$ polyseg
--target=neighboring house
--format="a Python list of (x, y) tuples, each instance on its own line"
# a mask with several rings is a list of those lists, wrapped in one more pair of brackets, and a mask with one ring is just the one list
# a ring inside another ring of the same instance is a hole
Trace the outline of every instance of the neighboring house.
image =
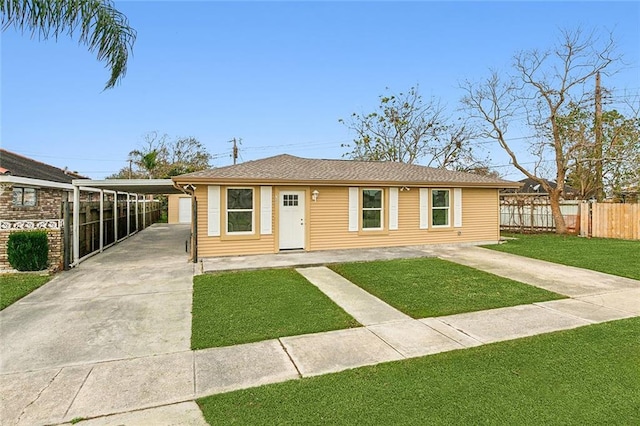
[(71, 199), (73, 191), (72, 179), (84, 178), (77, 174), (42, 163), (5, 150), (0, 148), (0, 269), (10, 269), (6, 250), (9, 234), (17, 230), (41, 229), (48, 231), (49, 249), (49, 261), (51, 269), (58, 269), (62, 266), (63, 256), (62, 237), (63, 201)]
[(499, 189), (519, 187), (517, 183), (484, 176), (402, 163), (307, 159), (286, 155), (279, 156), (174, 177), (172, 181), (186, 192), (193, 194), (197, 209), (192, 240), (194, 257), (272, 253), (288, 250), (319, 250), (452, 243), (496, 242), (500, 239), (499, 202)]
[[(542, 185), (533, 179), (527, 178), (519, 181), (521, 187), (513, 189), (513, 188), (503, 190), (500, 195), (504, 198), (519, 198), (521, 199), (525, 197), (538, 198), (547, 198), (548, 194)], [(580, 191), (570, 186), (566, 185), (565, 184), (562, 198), (566, 200), (574, 200), (580, 198)], [(557, 182), (545, 180), (552, 188), (556, 188)]]
[[(501, 204), (501, 230), (516, 231), (544, 231), (551, 232), (556, 228), (552, 213), (549, 195), (541, 184), (531, 179), (527, 178), (519, 181), (520, 187), (516, 189), (506, 189), (500, 192)], [(579, 205), (580, 191), (565, 184), (563, 197), (560, 202), (560, 208), (565, 220), (565, 224), (570, 232), (579, 232)], [(557, 186), (556, 182), (546, 181), (553, 189)]]
[(191, 223), (192, 217), (192, 209), (191, 196), (183, 194), (171, 194), (167, 196), (168, 206), (168, 224), (187, 224)]

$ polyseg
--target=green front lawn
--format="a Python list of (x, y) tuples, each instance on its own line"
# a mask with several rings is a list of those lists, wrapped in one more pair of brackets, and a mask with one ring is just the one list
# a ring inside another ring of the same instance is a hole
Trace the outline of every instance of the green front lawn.
[(640, 280), (640, 241), (594, 238), (583, 238), (575, 236), (551, 234), (509, 234), (508, 236), (518, 238), (499, 245), (486, 246), (486, 248), (561, 264), (583, 268)]
[(447, 315), (566, 298), (561, 295), (461, 265), (435, 258), (414, 259), (382, 261), (330, 265), (329, 267), (360, 287), (414, 318), (421, 318)]
[(50, 280), (52, 276), (23, 273), (21, 274), (0, 274), (0, 310), (4, 309), (18, 300), (32, 292)]
[(319, 332), (359, 326), (357, 322), (334, 303), (316, 287), (310, 283), (293, 269), (276, 269), (260, 271), (236, 272), (195, 276), (194, 282), (191, 349), (199, 349), (253, 342), (287, 336)]
[(505, 342), (351, 370), (339, 373), (270, 385), (202, 398), (197, 401), (207, 421), (212, 425), (241, 424), (269, 425), (276, 424), (330, 424), (353, 425), (367, 424), (442, 425), (489, 424), (522, 425), (559, 424), (565, 425), (606, 424), (640, 424), (640, 319), (634, 318)]

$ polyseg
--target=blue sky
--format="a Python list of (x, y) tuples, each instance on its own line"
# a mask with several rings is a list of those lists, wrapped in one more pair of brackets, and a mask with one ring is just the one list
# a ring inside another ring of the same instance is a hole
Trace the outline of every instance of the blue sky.
[[(243, 161), (284, 153), (313, 158), (340, 158), (347, 150), (340, 146), (354, 136), (337, 120), (356, 112), (372, 112), (386, 87), (398, 92), (418, 84), (424, 97), (438, 97), (454, 116), (462, 93), (458, 84), (465, 79), (476, 81), (487, 76), (490, 68), (507, 71), (516, 51), (551, 47), (561, 28), (612, 30), (627, 64), (616, 76), (603, 78), (603, 84), (616, 90), (613, 94), (640, 93), (640, 2), (215, 2), (118, 1), (115, 6), (127, 16), (138, 35), (126, 77), (115, 89), (102, 91), (109, 73), (85, 47), (67, 37), (42, 42), (8, 28), (2, 35), (2, 123), (0, 144), (4, 148), (59, 167), (66, 167), (98, 180), (124, 167), (130, 150), (141, 147), (144, 134), (153, 130), (173, 137), (194, 136), (215, 156), (212, 166), (232, 164), (230, 139), (241, 138), (240, 155)], [(509, 180), (521, 178), (497, 146), (482, 144), (496, 169)]]

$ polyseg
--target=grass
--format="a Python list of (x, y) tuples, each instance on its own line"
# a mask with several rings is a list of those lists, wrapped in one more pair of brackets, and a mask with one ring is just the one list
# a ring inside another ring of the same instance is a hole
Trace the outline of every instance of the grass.
[(33, 274), (25, 273), (19, 274), (0, 274), (0, 310), (4, 309), (17, 301), (35, 290), (50, 280), (52, 276), (46, 275)]
[(461, 265), (435, 258), (411, 259), (330, 265), (332, 269), (360, 287), (388, 303), (399, 310), (414, 318), (421, 318), (448, 315), (564, 298), (566, 297), (561, 295)]
[(640, 241), (593, 238), (583, 238), (575, 236), (551, 234), (519, 234), (515, 235), (508, 235), (518, 239), (508, 240), (505, 244), (486, 246), (486, 248), (566, 265), (573, 266), (640, 280)]
[(372, 424), (415, 425), (487, 424), (524, 425), (557, 424), (569, 425), (640, 424), (640, 319), (634, 318), (589, 326), (576, 329), (407, 360), (356, 369), (334, 374), (292, 381), (206, 397), (197, 401), (207, 421), (212, 425), (243, 424), (267, 425), (276, 424), (334, 424), (349, 425)]
[(358, 326), (357, 322), (302, 276), (292, 269), (274, 269), (274, 270), (239, 272), (195, 276), (194, 281), (192, 332), (191, 349), (199, 349), (260, 341), (280, 337), (340, 329)]

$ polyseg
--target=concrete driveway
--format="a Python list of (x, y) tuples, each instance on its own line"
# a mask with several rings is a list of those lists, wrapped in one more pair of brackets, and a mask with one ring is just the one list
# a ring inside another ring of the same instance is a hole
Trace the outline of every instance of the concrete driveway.
[(29, 371), (184, 351), (190, 350), (193, 263), (189, 263), (184, 241), (189, 237), (189, 226), (157, 224), (89, 259), (73, 270), (59, 274), (49, 283), (0, 313), (0, 338), (2, 346), (0, 350), (0, 374)]

